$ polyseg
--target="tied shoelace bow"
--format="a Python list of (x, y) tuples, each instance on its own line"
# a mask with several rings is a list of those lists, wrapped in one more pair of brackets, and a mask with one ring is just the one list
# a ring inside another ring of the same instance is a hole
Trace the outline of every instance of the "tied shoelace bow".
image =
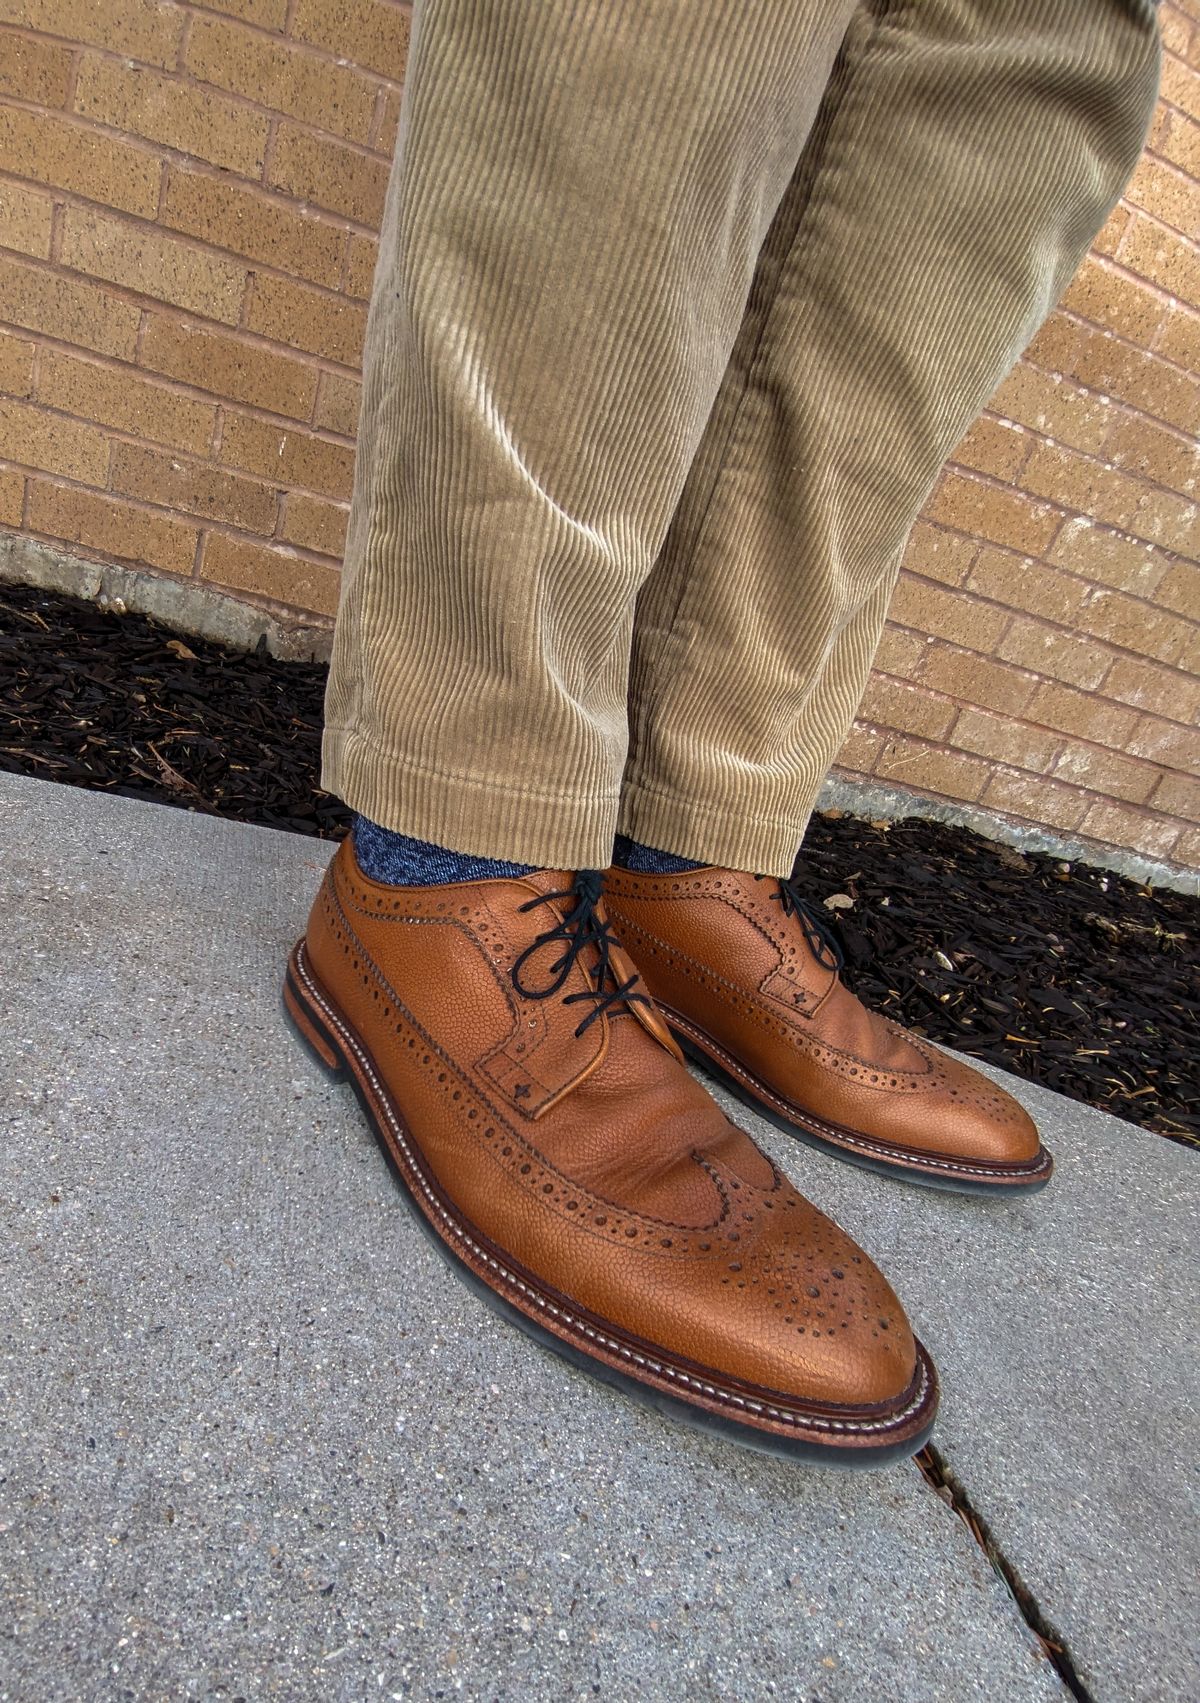
[[(569, 889), (539, 896), (517, 907), (524, 912), (557, 899), (572, 898), (575, 905), (560, 918), (555, 927), (539, 935), (518, 957), (510, 974), (514, 986), (525, 998), (536, 999), (549, 998), (565, 986), (572, 969), (586, 948), (596, 948), (595, 966), (585, 971), (595, 983), (594, 987), (564, 996), (563, 1004), (594, 1000), (595, 1006), (573, 1031), (578, 1038), (603, 1012), (623, 1003), (651, 1004), (648, 994), (633, 991), (639, 978), (635, 973), (622, 984), (610, 962), (610, 948), (617, 944), (607, 917), (598, 914), (603, 878), (600, 870), (579, 870)], [(530, 988), (520, 978), (521, 967), (539, 950), (558, 941), (564, 943), (564, 952), (549, 968), (550, 982), (542, 988)], [(614, 986), (606, 988), (605, 982), (610, 976)]]
[[(773, 877), (777, 884), (777, 891), (771, 896), (781, 904), (785, 916), (795, 915), (799, 921), (807, 944), (819, 964), (837, 974), (844, 968), (845, 960), (843, 949), (832, 924), (819, 908), (802, 895), (794, 879)], [(768, 879), (764, 876), (755, 875), (754, 880)]]

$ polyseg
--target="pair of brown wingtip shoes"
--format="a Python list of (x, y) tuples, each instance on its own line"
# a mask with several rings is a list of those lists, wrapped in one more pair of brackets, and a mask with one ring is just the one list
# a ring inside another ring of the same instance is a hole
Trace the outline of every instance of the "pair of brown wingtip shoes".
[[(456, 1268), (491, 1304), (541, 1342), (605, 1380), (695, 1425), (772, 1453), (831, 1464), (874, 1465), (917, 1451), (929, 1436), (937, 1403), (937, 1374), (890, 1287), (862, 1250), (806, 1200), (687, 1070), (677, 1039), (781, 1122), (786, 1116), (759, 1089), (791, 1108), (797, 1083), (768, 1076), (774, 1054), (741, 1045), (757, 1002), (791, 990), (790, 1027), (833, 1017), (839, 998), (830, 988), (801, 986), (802, 926), (786, 900), (772, 913), (771, 882), (705, 869), (693, 889), (623, 871), (539, 872), (522, 878), (402, 888), (371, 881), (358, 866), (350, 836), (332, 860), (284, 979), (285, 1011), (324, 1067), (348, 1077), (421, 1223)], [(941, 1055), (912, 1042), (929, 1069), (889, 1067), (886, 1089), (871, 1081), (840, 1099), (828, 1128), (854, 1135), (840, 1120), (915, 1075), (935, 1076)], [(1012, 1164), (972, 1135), (960, 1171), (1006, 1165), (999, 1187), (1015, 1186)], [(727, 924), (709, 935), (685, 921), (687, 896)], [(737, 946), (734, 917), (774, 965), (765, 972)], [(910, 1175), (914, 1148), (907, 1124), (897, 1168)], [(849, 1056), (821, 1032), (816, 1057)], [(649, 988), (617, 937), (648, 961)], [(954, 1158), (941, 1123), (934, 1157)], [(715, 1007), (699, 989), (712, 983), (723, 991)], [(861, 1140), (877, 1141), (866, 1115)]]

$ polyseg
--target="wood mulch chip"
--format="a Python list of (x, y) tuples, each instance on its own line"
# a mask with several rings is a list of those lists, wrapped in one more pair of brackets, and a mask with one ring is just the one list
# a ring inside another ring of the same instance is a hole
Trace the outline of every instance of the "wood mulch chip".
[[(811, 897), (828, 905), (847, 951), (847, 980), (867, 1002), (916, 1032), (1191, 1146), (1200, 1146), (1200, 900), (1079, 863), (1011, 849), (959, 828), (916, 817), (888, 825), (830, 812), (813, 819), (796, 873)], [(327, 838), (344, 833), (350, 813), (318, 784), (325, 667), (229, 650), (214, 642), (178, 638), (158, 623), (38, 589), (0, 585), (0, 769)]]

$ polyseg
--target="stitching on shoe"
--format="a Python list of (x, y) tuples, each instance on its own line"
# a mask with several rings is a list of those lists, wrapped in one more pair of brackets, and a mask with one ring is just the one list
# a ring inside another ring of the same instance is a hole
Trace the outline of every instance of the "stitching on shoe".
[(1011, 1178), (1037, 1174), (1045, 1168), (1046, 1153), (1042, 1148), (1034, 1160), (1012, 1165), (971, 1165), (894, 1144), (881, 1143), (810, 1114), (776, 1093), (751, 1073), (717, 1041), (670, 1007), (663, 1006), (671, 1021), (704, 1049), (719, 1055), (722, 1066), (741, 1081), (758, 1098), (770, 1104), (784, 1116), (811, 1129), (837, 1145), (857, 1148), (880, 1158), (901, 1159), (915, 1166), (944, 1171), (955, 1175), (970, 1174), (1001, 1181)]
[(551, 1317), (628, 1362), (716, 1400), (791, 1427), (852, 1435), (883, 1435), (902, 1428), (922, 1407), (929, 1393), (929, 1377), (924, 1356), (918, 1351), (913, 1393), (903, 1408), (883, 1419), (836, 1419), (818, 1415), (802, 1415), (769, 1402), (753, 1400), (636, 1350), (592, 1326), (574, 1312), (553, 1303), (484, 1249), (444, 1207), (417, 1166), (404, 1124), (394, 1114), (387, 1091), (364, 1048), (334, 1008), (327, 1003), (307, 968), (305, 944), (302, 940), (293, 961), (309, 995), (358, 1062), (376, 1094), (376, 1103), (390, 1130), (431, 1213), (475, 1257), (546, 1316)]

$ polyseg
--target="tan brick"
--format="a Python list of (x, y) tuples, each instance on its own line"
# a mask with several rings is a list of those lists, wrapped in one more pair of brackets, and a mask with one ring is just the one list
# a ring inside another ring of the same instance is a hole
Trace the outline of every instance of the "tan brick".
[[(65, 106), (69, 91), (74, 51), (70, 45), (35, 39), (3, 29), (0, 33), (0, 92), (44, 107), (59, 108)], [(4, 0), (0, 0), (0, 18), (7, 12)]]
[(1075, 623), (1078, 628), (1123, 649), (1178, 666), (1195, 629), (1192, 624), (1168, 611), (1156, 608), (1142, 601), (1105, 588), (1096, 590), (1082, 608)]
[(1053, 766), (1052, 772), (1055, 777), (1095, 793), (1137, 804), (1146, 803), (1154, 787), (1158, 772), (1153, 765), (1137, 762), (1117, 753), (1102, 749), (1098, 744), (1071, 743), (1066, 746)]
[(352, 232), (350, 239), (347, 263), (347, 277), (346, 286), (349, 294), (359, 299), (370, 300), (375, 268), (378, 256), (378, 241)]
[(1049, 546), (1062, 518), (1046, 505), (1032, 501), (1021, 493), (992, 485), (966, 474), (950, 472), (942, 475), (925, 509), (925, 517), (948, 525), (968, 534), (985, 538), (1031, 555), (1039, 555)]
[(377, 230), (381, 220), (389, 166), (381, 159), (336, 141), (301, 130), (285, 121), (280, 121), (268, 179), (273, 187)]
[(1191, 635), (1175, 664), (1176, 667), (1189, 674), (1200, 675), (1200, 627), (1192, 626)]
[(1046, 677), (1086, 689), (1097, 688), (1111, 665), (1113, 653), (1089, 639), (1064, 632), (1034, 620), (1016, 619), (999, 644), (999, 654), (1002, 659)]
[(902, 573), (892, 601), (891, 618), (901, 624), (986, 653), (993, 651), (1009, 619), (1005, 612), (942, 587)]
[(979, 546), (977, 541), (918, 519), (910, 532), (903, 558), (903, 567), (910, 572), (951, 585), (959, 585), (964, 581)]
[(1097, 801), (1092, 804), (1080, 827), (1082, 833), (1101, 842), (1131, 848), (1149, 857), (1168, 857), (1180, 833), (1176, 822), (1141, 814), (1133, 807), (1114, 802)]
[(1089, 321), (1109, 328), (1147, 348), (1163, 317), (1165, 306), (1162, 296), (1124, 276), (1111, 265), (1090, 257), (1085, 261), (1067, 289), (1061, 304)]
[(1150, 481), (1165, 485), (1187, 496), (1195, 492), (1200, 479), (1200, 450), (1192, 438), (1134, 415), (1120, 415), (1115, 420), (1106, 448), (1106, 457), (1114, 464)]
[(1158, 11), (1163, 47), (1166, 52), (1173, 52), (1185, 57), (1191, 33), (1191, 27), (1187, 19), (1169, 4), (1160, 6)]
[(95, 210), (70, 206), (64, 210), (60, 255), (60, 263), (87, 276), (118, 284), (144, 295), (229, 324), (237, 323), (248, 279), (245, 266), (140, 225), (113, 218)]
[(875, 670), (903, 679), (914, 677), (922, 661), (933, 642), (928, 638), (889, 624), (884, 628), (874, 661)]
[(272, 548), (211, 532), (205, 539), (201, 570), (204, 579), (231, 589), (246, 591), (288, 606), (331, 615), (336, 612), (340, 576), (336, 568), (326, 563), (317, 562), (282, 549)]
[(1067, 519), (1050, 550), (1050, 560), (1085, 578), (1149, 597), (1163, 577), (1167, 560), (1149, 544), (1098, 525), (1088, 516), (1080, 516)]
[(179, 458), (167, 451), (125, 443), (115, 443), (112, 452), (111, 488), (116, 492), (168, 508), (223, 521), (240, 529), (269, 535), (274, 528), (276, 513), (276, 493), (269, 485), (199, 462)]
[(288, 0), (204, 0), (206, 9), (237, 18), (247, 23), (256, 24), (269, 30), (282, 30), (286, 21)]
[(83, 44), (89, 44), (161, 67), (174, 66), (184, 20), (179, 6), (154, 0), (0, 0), (0, 20)]
[(196, 86), (112, 59), (86, 54), (79, 70), (75, 99), (75, 110), (102, 123), (157, 142), (244, 175), (260, 176), (269, 126), (267, 114)]
[(393, 157), (398, 137), (398, 132), (402, 101), (402, 89), (399, 85), (385, 89), (383, 107), (378, 132), (374, 144), (375, 150), (386, 156), (389, 160)]
[(249, 402), (268, 411), (296, 418), (308, 418), (315, 399), (316, 373), (309, 365), (242, 339), (152, 315), (146, 327), (139, 359), (142, 366), (215, 395)]
[(1193, 178), (1200, 176), (1200, 124), (1181, 113), (1161, 106), (1153, 140), (1153, 149), (1169, 162)]
[(851, 729), (836, 759), (835, 767), (844, 772), (863, 775), (871, 773), (875, 762), (885, 743), (882, 735), (870, 729), (855, 724)]
[(1200, 823), (1200, 780), (1176, 773), (1161, 775), (1150, 802), (1152, 807), (1169, 815)]
[(973, 757), (921, 744), (901, 736), (886, 740), (876, 760), (874, 772), (881, 778), (898, 785), (917, 788), (947, 797), (969, 802), (978, 800), (991, 771), (989, 765)]
[(985, 416), (978, 418), (954, 450), (950, 459), (953, 464), (978, 471), (1005, 482), (1013, 483), (1028, 455), (1032, 440), (1018, 424)]
[(1200, 306), (1200, 255), (1194, 243), (1148, 218), (1137, 218), (1125, 239), (1121, 253), (1122, 263), (1143, 277), (1194, 306)]
[(33, 190), (24, 184), (0, 180), (0, 247), (44, 259), (50, 255), (53, 212), (53, 204), (50, 197)]
[(53, 349), (44, 349), (40, 359), (36, 394), (39, 401), (84, 418), (181, 449), (203, 452), (211, 441), (216, 415), (215, 404), (201, 402), (165, 385), (138, 376), (126, 368), (110, 367)]
[(16, 528), (21, 525), (23, 517), (25, 480), (22, 474), (12, 469), (0, 469), (0, 525)]
[(976, 705), (1008, 715), (1021, 715), (1034, 692), (1035, 681), (1028, 675), (994, 660), (935, 641), (927, 647), (919, 673), (920, 681), (965, 705)]
[(1115, 660), (1104, 686), (1106, 695), (1170, 720), (1186, 723), (1193, 721), (1200, 710), (1200, 681), (1140, 659), (1120, 657)]
[(353, 475), (353, 450), (302, 431), (290, 431), (249, 416), (225, 409), (218, 460), (231, 467), (250, 472), (290, 489), (301, 488), (342, 501), (350, 499)]
[(33, 376), (34, 344), (0, 329), (0, 391), (15, 397), (26, 397), (31, 393)]
[(1140, 719), (1133, 733), (1125, 743), (1128, 752), (1183, 772), (1200, 773), (1200, 732), (1193, 726), (1183, 726), (1149, 714)]
[(954, 748), (1008, 763), (1013, 766), (1041, 773), (1049, 772), (1062, 742), (1058, 735), (1031, 727), (1008, 716), (996, 716), (974, 707), (966, 707), (960, 713), (948, 741)]
[(985, 545), (980, 551), (972, 567), (967, 583), (968, 589), (1010, 608), (1024, 610), (1063, 624), (1070, 624), (1088, 594), (1089, 588), (1085, 582), (1038, 561)]
[(288, 114), (317, 127), (362, 143), (367, 141), (376, 103), (377, 84), (351, 68), (287, 42), (274, 40), (222, 18), (197, 16), (186, 47), (185, 68), (200, 80), (247, 98), (272, 111)]
[(875, 673), (871, 676), (862, 700), (859, 715), (870, 724), (911, 733), (937, 742), (944, 737), (955, 719), (956, 707), (945, 700), (910, 684)]
[(323, 372), (320, 379), (314, 422), (316, 427), (348, 437), (356, 436), (361, 397), (361, 382), (341, 375)]
[(255, 280), (247, 316), (247, 327), (255, 333), (350, 366), (360, 364), (367, 310), (342, 298), (278, 276), (261, 274)]
[(1200, 868), (1200, 829), (1186, 829), (1180, 836), (1171, 854), (1172, 860), (1190, 868)]
[(1155, 344), (1155, 354), (1182, 367), (1187, 374), (1200, 370), (1200, 314), (1178, 303), (1169, 312)]
[(1108, 394), (1185, 431), (1200, 430), (1200, 383), (1191, 373), (1179, 371), (1156, 356), (1112, 337), (1054, 314), (1034, 339), (1025, 357), (1050, 372), (1060, 372), (1103, 394)]
[(1083, 692), (1057, 682), (1045, 681), (1036, 686), (1025, 712), (1027, 720), (1120, 749), (1127, 744), (1137, 719), (1136, 712), (1126, 706), (1113, 704), (1091, 692)]
[(1200, 621), (1200, 564), (1180, 562), (1172, 566), (1162, 579), (1155, 594), (1155, 601), (1194, 621)]
[(1118, 203), (1114, 208), (1092, 244), (1093, 251), (1109, 256), (1115, 254), (1131, 221), (1133, 216), (1130, 210)]
[(1036, 431), (1085, 451), (1099, 451), (1110, 428), (1112, 413), (1111, 403), (1058, 378), (1022, 362), (1011, 372), (988, 405), (992, 410)]
[(1144, 539), (1177, 550), (1200, 549), (1200, 511), (1182, 497), (1135, 479), (1059, 445), (1038, 443), (1023, 474), (1021, 483), (1031, 491), (1091, 517), (1113, 524)]
[(287, 495), (280, 537), (301, 547), (339, 559), (344, 551), (348, 510), (347, 506), (330, 502), (299, 492), (291, 492)]
[(1200, 119), (1200, 75), (1177, 59), (1169, 55), (1164, 58), (1160, 88), (1160, 97), (1189, 114), (1194, 119)]
[[(1200, 186), (1178, 170), (1144, 154), (1126, 193), (1129, 200), (1179, 232), (1190, 233), (1200, 227)], [(1114, 329), (1124, 330), (1119, 323)]]
[(398, 83), (403, 81), (409, 41), (410, 19), (408, 10), (382, 0), (298, 0), (292, 23), (292, 34), (298, 39), (310, 42)]
[(16, 326), (48, 334), (60, 340), (121, 358), (131, 358), (136, 344), (140, 316), (137, 307), (88, 282), (64, 277), (0, 254), (0, 294), (5, 319)]
[(346, 230), (304, 212), (287, 202), (268, 195), (256, 186), (242, 185), (202, 172), (172, 166), (169, 172), (161, 220), (164, 225), (251, 259), (262, 261), (294, 275), (333, 287), (339, 283)]
[(0, 457), (25, 466), (56, 473), (91, 484), (104, 484), (107, 476), (109, 446), (106, 438), (93, 425), (63, 418), (28, 403), (13, 399), (0, 399)]
[(980, 800), (985, 805), (1043, 825), (1067, 831), (1077, 828), (1087, 812), (1089, 801), (1086, 796), (1052, 780), (1015, 770), (1000, 768), (990, 774)]
[(147, 151), (96, 130), (93, 126), (53, 114), (32, 112), (14, 107), (0, 107), (0, 170), (77, 193), (89, 199), (143, 216), (152, 217), (158, 203), (161, 162)]
[(103, 556), (141, 563), (178, 574), (189, 574), (194, 560), (198, 533), (195, 527), (173, 517), (154, 513), (103, 494), (55, 485), (47, 481), (30, 480), (29, 525), (32, 531), (100, 552)]

